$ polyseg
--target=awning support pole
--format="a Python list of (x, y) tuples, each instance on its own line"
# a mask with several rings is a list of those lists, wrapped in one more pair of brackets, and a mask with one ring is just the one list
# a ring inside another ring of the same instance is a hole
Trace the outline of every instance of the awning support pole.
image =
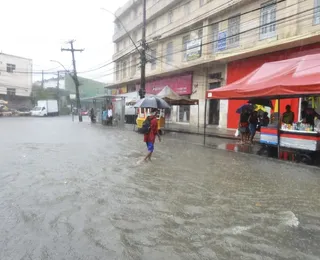
[(280, 148), (280, 137), (281, 121), (280, 106), (280, 98), (278, 98), (278, 124), (277, 133), (277, 137), (278, 143), (277, 141), (278, 148), (277, 146), (278, 150), (277, 148), (278, 152), (278, 159), (281, 159)]
[(200, 129), (200, 118), (199, 105), (199, 100), (198, 102), (198, 134), (200, 132), (199, 127)]
[(206, 124), (207, 110), (207, 99), (205, 99), (205, 104), (204, 119), (204, 147), (206, 143)]

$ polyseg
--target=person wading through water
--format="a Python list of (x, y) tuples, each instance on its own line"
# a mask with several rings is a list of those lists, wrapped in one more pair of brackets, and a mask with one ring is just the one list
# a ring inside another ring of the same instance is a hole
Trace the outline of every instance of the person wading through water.
[(148, 151), (148, 153), (144, 160), (145, 161), (151, 161), (151, 159), (154, 149), (154, 145), (156, 137), (157, 135), (160, 143), (161, 142), (161, 138), (159, 133), (158, 130), (157, 110), (158, 109), (153, 109), (151, 113), (152, 114), (148, 116), (144, 122), (142, 127), (142, 131), (144, 134), (144, 142), (146, 143)]

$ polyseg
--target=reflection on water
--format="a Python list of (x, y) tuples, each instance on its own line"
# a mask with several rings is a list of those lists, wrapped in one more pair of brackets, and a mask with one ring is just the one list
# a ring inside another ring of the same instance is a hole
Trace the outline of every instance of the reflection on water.
[[(1, 219), (0, 240), (0, 259), (184, 259), (320, 259), (320, 225), (320, 179), (319, 170), (265, 160), (261, 157), (252, 157), (226, 151), (205, 148), (196, 144), (196, 137), (165, 135), (162, 143), (156, 143), (153, 163), (136, 164), (146, 152), (142, 136), (130, 131), (121, 131), (111, 128), (106, 129), (96, 125), (74, 123), (60, 118), (53, 121), (39, 119), (33, 120), (8, 120), (0, 130), (1, 135), (6, 134), (8, 138), (2, 141), (0, 184), (0, 215)], [(26, 131), (24, 137), (18, 134), (21, 127)], [(216, 146), (223, 145), (224, 141), (216, 140)], [(227, 145), (231, 150), (238, 146)]]

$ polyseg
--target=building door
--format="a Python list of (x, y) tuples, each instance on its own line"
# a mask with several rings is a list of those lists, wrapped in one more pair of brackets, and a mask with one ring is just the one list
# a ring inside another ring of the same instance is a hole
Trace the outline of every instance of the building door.
[[(209, 101), (209, 124), (212, 125), (219, 125), (220, 109), (220, 100), (213, 99)], [(221, 87), (221, 82), (215, 82), (209, 84), (209, 89), (213, 89)]]

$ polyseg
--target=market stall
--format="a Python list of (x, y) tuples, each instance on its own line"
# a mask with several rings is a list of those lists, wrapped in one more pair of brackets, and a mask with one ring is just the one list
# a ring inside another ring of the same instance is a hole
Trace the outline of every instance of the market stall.
[(191, 99), (183, 97), (182, 97), (171, 89), (169, 86), (167, 86), (163, 88), (156, 96), (163, 99), (164, 100), (171, 106), (178, 106), (185, 105), (189, 106), (196, 105), (198, 108), (198, 129), (199, 127), (199, 101), (195, 99)]
[[(245, 77), (233, 83), (221, 88), (207, 91), (206, 95), (206, 99), (235, 99), (242, 100), (262, 97), (277, 101), (280, 114), (280, 105), (282, 99), (295, 97), (298, 98), (307, 98), (320, 96), (320, 79), (319, 75), (320, 67), (320, 54), (314, 54), (292, 59), (275, 62), (266, 63)], [(280, 159), (280, 149), (285, 148), (296, 149), (302, 151), (307, 151), (316, 152), (320, 150), (320, 129), (316, 126), (314, 122), (308, 123), (298, 120), (291, 124), (283, 124), (281, 116), (278, 116), (278, 121), (268, 127), (261, 128), (261, 137), (260, 142), (267, 145), (277, 146), (278, 150), (278, 156)]]
[[(193, 105), (198, 105), (198, 100), (190, 99), (183, 97), (182, 97), (171, 89), (170, 87), (166, 86), (156, 95), (154, 97), (160, 98), (165, 101), (171, 106), (188, 105), (188, 106)], [(140, 128), (141, 128), (143, 123), (146, 118), (146, 115), (150, 112), (149, 109), (139, 107), (137, 111), (138, 116), (136, 120), (138, 130)], [(163, 130), (166, 124), (166, 109), (161, 109), (159, 114), (158, 115), (158, 127), (161, 132), (165, 132)], [(198, 128), (199, 126), (199, 105), (198, 107)], [(152, 95), (148, 95), (148, 97), (152, 97)], [(167, 108), (167, 109), (171, 110), (171, 107)]]

